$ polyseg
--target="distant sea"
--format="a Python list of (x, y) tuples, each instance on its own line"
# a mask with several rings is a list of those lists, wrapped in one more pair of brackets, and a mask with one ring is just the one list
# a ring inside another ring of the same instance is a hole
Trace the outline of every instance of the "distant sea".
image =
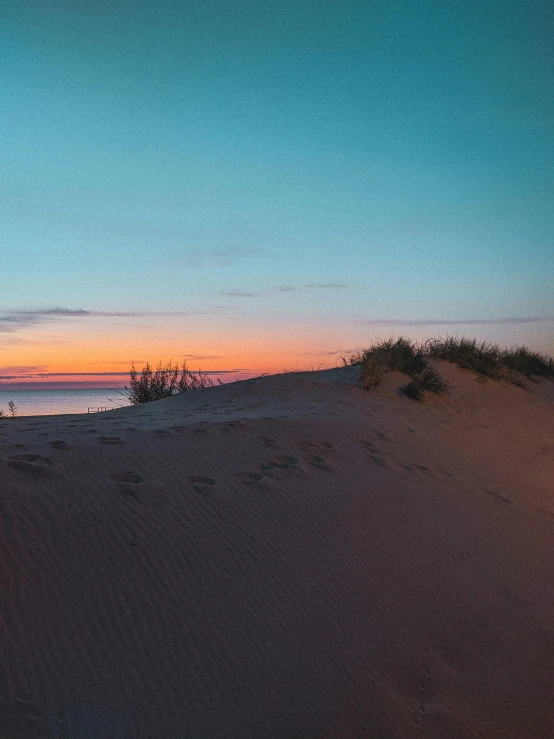
[(130, 404), (114, 389), (43, 389), (35, 390), (0, 388), (0, 410), (9, 415), (8, 402), (13, 401), (17, 409), (17, 416), (51, 415), (87, 413), (89, 408), (95, 410), (100, 407), (105, 408), (115, 408)]

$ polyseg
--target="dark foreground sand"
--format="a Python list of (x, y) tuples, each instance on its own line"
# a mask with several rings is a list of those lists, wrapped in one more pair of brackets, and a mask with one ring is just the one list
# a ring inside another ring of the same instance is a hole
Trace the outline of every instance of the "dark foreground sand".
[(403, 377), (391, 374), (381, 390), (369, 394), (356, 386), (353, 368), (269, 377), (186, 394), (145, 406), (91, 416), (33, 417), (0, 421), (0, 736), (5, 737), (129, 738), (192, 737), (257, 738), (410, 737), (552, 738), (554, 727), (554, 384), (542, 381), (529, 392), (508, 385), (476, 383), (473, 375), (444, 364), (441, 369), (453, 387), (449, 396), (416, 403), (396, 394)]

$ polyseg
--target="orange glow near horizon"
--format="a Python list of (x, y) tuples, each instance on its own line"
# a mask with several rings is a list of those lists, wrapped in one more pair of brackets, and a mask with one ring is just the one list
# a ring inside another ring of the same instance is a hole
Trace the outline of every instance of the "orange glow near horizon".
[[(175, 321), (158, 321), (156, 325), (145, 326), (78, 322), (60, 324), (55, 337), (42, 335), (38, 330), (30, 331), (20, 340), (0, 345), (0, 390), (15, 385), (41, 386), (55, 383), (110, 387), (127, 384), (133, 361), (139, 370), (149, 361), (152, 366), (172, 360), (181, 364), (184, 359), (192, 372), (200, 370), (220, 375), (222, 380), (239, 379), (262, 373), (274, 374), (292, 369), (301, 370), (335, 367), (340, 364), (340, 356), (368, 346), (373, 340), (401, 334), (410, 336), (417, 340), (448, 333), (432, 327), (373, 326), (350, 322), (305, 320), (286, 323), (275, 322), (269, 331), (266, 321), (244, 318), (239, 322), (220, 319), (215, 326), (206, 320), (194, 326), (184, 327)], [(546, 324), (541, 332), (535, 327), (494, 326), (487, 330), (462, 330), (455, 332), (459, 335), (476, 335), (478, 339), (496, 341), (504, 346), (522, 343), (549, 354), (554, 354), (554, 342)]]
[[(265, 372), (273, 374), (292, 368), (306, 369), (314, 365), (314, 357), (307, 356), (306, 337), (303, 330), (299, 335), (285, 338), (276, 336), (261, 342), (257, 331), (253, 336), (205, 338), (187, 341), (180, 337), (150, 335), (137, 337), (135, 332), (119, 335), (108, 331), (101, 337), (94, 335), (69, 336), (66, 343), (37, 343), (7, 346), (2, 349), (0, 387), (16, 384), (42, 385), (54, 382), (67, 383), (86, 383), (91, 386), (121, 384), (127, 383), (132, 363), (140, 370), (148, 361), (152, 366), (170, 361), (181, 364), (184, 360), (192, 372), (200, 370), (235, 379)], [(320, 359), (330, 362), (329, 366), (335, 366), (335, 356), (317, 358), (316, 365), (321, 364)], [(320, 345), (313, 348), (316, 353), (320, 350)]]

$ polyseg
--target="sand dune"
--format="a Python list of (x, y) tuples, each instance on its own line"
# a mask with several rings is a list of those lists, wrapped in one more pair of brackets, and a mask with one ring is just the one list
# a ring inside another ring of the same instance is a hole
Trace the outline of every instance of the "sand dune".
[(185, 394), (154, 403), (95, 415), (35, 417), (0, 420), (0, 734), (6, 737), (153, 737), (305, 738), (506, 737), (551, 738), (554, 734), (554, 483), (554, 383), (542, 380), (528, 392), (511, 385), (475, 382), (474, 375), (442, 364), (451, 392), (419, 404), (397, 395), (403, 377), (392, 373), (377, 393), (358, 388), (355, 368), (267, 377)]

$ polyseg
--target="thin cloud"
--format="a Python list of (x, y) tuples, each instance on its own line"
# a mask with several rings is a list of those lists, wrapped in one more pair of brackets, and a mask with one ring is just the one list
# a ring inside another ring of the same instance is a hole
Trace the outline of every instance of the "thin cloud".
[(331, 282), (327, 283), (308, 283), (304, 286), (309, 289), (339, 289), (348, 288), (354, 286), (350, 283), (346, 283)]
[(120, 365), (131, 366), (131, 364), (138, 364), (142, 363), (145, 364), (147, 360), (139, 359), (130, 359), (128, 360), (102, 360), (95, 363), (99, 364), (103, 364), (112, 366), (115, 365)]
[(80, 317), (130, 317), (173, 316), (194, 315), (196, 312), (186, 311), (139, 312), (137, 311), (99, 311), (80, 309), (57, 308), (21, 311), (17, 311), (12, 314), (14, 316), (32, 316), (57, 316)]
[(21, 310), (0, 312), (0, 333), (11, 333), (50, 321), (61, 319), (113, 318), (175, 317), (209, 315), (217, 311), (223, 310), (222, 306), (204, 311), (107, 311), (76, 309), (57, 307), (42, 309)]
[(43, 341), (34, 341), (18, 338), (11, 338), (2, 337), (0, 340), (0, 347), (9, 346), (21, 346), (41, 344), (46, 343)]
[(352, 354), (358, 351), (358, 348), (352, 348), (346, 349), (332, 351), (318, 352), (306, 352), (301, 354), (300, 356), (328, 356), (347, 355)]
[(178, 355), (187, 359), (198, 360), (211, 360), (220, 359), (223, 357), (220, 355), (208, 355), (202, 356), (204, 355), (184, 354)]
[[(108, 379), (112, 378), (129, 377), (129, 372), (50, 372), (44, 371), (26, 373), (17, 371), (12, 373), (0, 374), (0, 381), (19, 380), (46, 380), (54, 378), (79, 377), (99, 377)], [(245, 368), (222, 369), (203, 371), (204, 375), (223, 375), (237, 373), (251, 373), (252, 370)], [(13, 368), (19, 370), (25, 368)]]
[(12, 374), (4, 374), (0, 375), (0, 380), (41, 379), (47, 379), (57, 377), (113, 377), (129, 376), (129, 372), (37, 372), (21, 373), (17, 372)]
[(40, 322), (41, 320), (40, 316), (36, 318), (32, 316), (13, 314), (5, 315), (0, 316), (0, 332), (7, 333), (12, 333), (24, 328), (26, 328)]
[(257, 292), (252, 292), (238, 289), (240, 290), (220, 291), (220, 295), (235, 297), (245, 297), (247, 298), (258, 297), (263, 293)]
[(202, 371), (202, 374), (211, 375), (221, 375), (237, 373), (253, 373), (254, 371), (248, 368), (232, 368), (234, 369), (222, 370), (216, 370)]
[(12, 373), (17, 375), (31, 373), (38, 373), (47, 372), (48, 368), (47, 365), (10, 365), (6, 366), (0, 366), (0, 373)]
[(506, 325), (542, 323), (554, 321), (554, 316), (532, 316), (530, 317), (487, 318), (483, 319), (469, 319), (441, 320), (431, 319), (427, 320), (413, 319), (378, 319), (356, 320), (355, 323), (367, 325), (413, 326), (439, 326), (468, 325)]
[(347, 283), (308, 283), (302, 286), (286, 285), (277, 285), (258, 292), (239, 289), (226, 291), (222, 291), (218, 294), (222, 295), (236, 297), (259, 297), (265, 294), (277, 292), (300, 292), (305, 289), (340, 289), (352, 287), (352, 285)]

